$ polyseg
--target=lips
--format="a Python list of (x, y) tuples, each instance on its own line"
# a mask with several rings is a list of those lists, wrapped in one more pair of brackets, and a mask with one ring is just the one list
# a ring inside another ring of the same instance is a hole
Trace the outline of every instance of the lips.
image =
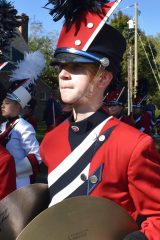
[(72, 89), (74, 87), (68, 86), (62, 86), (59, 88), (64, 89)]
[(67, 87), (60, 88), (60, 91), (63, 92), (67, 92), (73, 90), (73, 88), (68, 87)]

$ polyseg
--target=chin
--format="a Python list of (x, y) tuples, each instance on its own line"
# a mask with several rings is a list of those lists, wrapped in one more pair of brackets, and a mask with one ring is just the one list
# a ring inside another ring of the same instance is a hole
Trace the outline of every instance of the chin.
[(69, 104), (73, 104), (74, 100), (73, 102), (73, 99), (71, 99), (67, 96), (68, 97), (62, 96), (61, 96), (62, 101), (65, 103)]

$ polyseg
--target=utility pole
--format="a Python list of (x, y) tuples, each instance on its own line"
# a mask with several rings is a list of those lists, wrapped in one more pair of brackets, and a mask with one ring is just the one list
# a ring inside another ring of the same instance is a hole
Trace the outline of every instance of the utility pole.
[(138, 24), (138, 4), (136, 3), (134, 4), (135, 14), (135, 19), (134, 23), (135, 33), (135, 47), (134, 51), (135, 49), (134, 56), (134, 96), (135, 98), (137, 93), (138, 79), (138, 53), (137, 49), (138, 37), (138, 29), (137, 31), (138, 27), (137, 28)]
[(129, 49), (128, 60), (128, 115), (129, 117), (132, 112), (132, 108), (133, 102), (132, 103), (133, 83), (133, 58), (132, 49), (130, 45)]

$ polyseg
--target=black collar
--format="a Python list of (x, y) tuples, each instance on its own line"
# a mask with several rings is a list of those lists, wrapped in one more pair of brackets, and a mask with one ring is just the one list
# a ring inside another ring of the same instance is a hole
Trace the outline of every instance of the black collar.
[(101, 108), (99, 109), (93, 114), (87, 118), (83, 120), (78, 122), (74, 122), (73, 120), (73, 116), (69, 118), (70, 123), (70, 127), (71, 131), (79, 135), (90, 132), (91, 131), (98, 125), (108, 117), (108, 114)]

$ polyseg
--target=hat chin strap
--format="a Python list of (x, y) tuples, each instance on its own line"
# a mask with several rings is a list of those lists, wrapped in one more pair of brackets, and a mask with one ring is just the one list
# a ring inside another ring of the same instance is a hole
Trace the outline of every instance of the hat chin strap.
[(100, 64), (98, 69), (96, 73), (90, 83), (91, 84), (90, 89), (86, 94), (85, 97), (87, 97), (89, 99), (93, 94), (94, 88), (93, 84), (97, 82), (98, 80), (99, 82), (99, 78), (104, 71), (105, 69), (105, 67)]
[(101, 64), (100, 64), (96, 74), (95, 75), (93, 79), (93, 82), (97, 82), (96, 81), (101, 75), (105, 70), (106, 67)]
[[(101, 77), (101, 75), (105, 70), (106, 67), (101, 64), (100, 64), (98, 69), (95, 75), (92, 80), (92, 83), (96, 83), (97, 80), (98, 82), (100, 75)], [(90, 92), (87, 92), (86, 96), (85, 94), (85, 97), (90, 98), (91, 95), (92, 97), (93, 91), (93, 87), (94, 89), (93, 85), (91, 90), (90, 88)]]

